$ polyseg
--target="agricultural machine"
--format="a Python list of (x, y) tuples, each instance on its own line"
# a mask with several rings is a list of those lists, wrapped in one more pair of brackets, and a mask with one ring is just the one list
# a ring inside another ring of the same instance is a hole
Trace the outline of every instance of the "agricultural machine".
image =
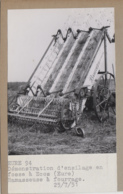
[[(81, 117), (84, 109), (89, 98), (93, 98), (93, 105), (96, 115), (100, 122), (107, 120), (110, 116), (110, 110), (112, 110), (115, 115), (115, 78), (114, 73), (108, 72), (107, 57), (107, 41), (112, 44), (114, 41), (114, 37), (110, 39), (107, 28), (110, 26), (107, 26), (100, 29), (90, 28), (88, 31), (78, 30), (74, 34), (71, 28), (67, 30), (66, 37), (64, 37), (60, 29), (55, 36), (54, 34), (52, 40), (24, 88), (9, 102), (8, 109), (8, 120), (14, 122), (15, 120), (30, 123), (36, 123), (43, 127), (57, 128), (59, 132), (73, 128), (75, 128), (78, 135), (84, 136), (84, 130), (81, 126)], [(102, 65), (103, 62), (103, 71), (100, 70)]]

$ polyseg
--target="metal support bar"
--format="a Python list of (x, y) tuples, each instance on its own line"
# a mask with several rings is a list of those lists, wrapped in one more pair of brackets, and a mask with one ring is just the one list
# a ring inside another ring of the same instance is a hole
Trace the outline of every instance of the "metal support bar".
[(33, 98), (32, 98), (18, 111), (18, 114), (30, 103)]
[(77, 29), (77, 33), (84, 32), (89, 33), (89, 31), (88, 31)]
[(105, 26), (99, 29), (100, 28), (93, 28), (91, 27), (90, 26), (89, 31), (96, 30), (103, 30), (110, 27), (111, 26)]
[(112, 43), (112, 40), (109, 35), (107, 31), (105, 32), (106, 34), (106, 36), (109, 42)]
[(90, 85), (86, 85), (79, 88), (76, 88), (70, 91), (63, 93), (59, 94), (62, 96), (70, 93), (75, 92), (78, 90), (88, 88), (89, 86)]
[(104, 71), (99, 71), (98, 74), (104, 74), (106, 72)]
[(43, 108), (44, 109), (40, 111), (38, 115), (38, 117), (43, 113), (45, 109), (49, 106), (54, 99), (55, 98), (51, 99), (51, 101), (49, 101), (49, 103)]
[(104, 55), (105, 69), (105, 74), (106, 72), (105, 77), (105, 83), (107, 80), (107, 48), (106, 35), (106, 31), (104, 31)]
[(114, 82), (115, 80), (115, 74), (114, 65), (112, 63), (112, 69), (114, 77)]
[(61, 91), (60, 96), (63, 96), (70, 93), (75, 92), (75, 88), (74, 90), (63, 93)]
[(62, 88), (61, 90), (50, 92), (47, 93), (47, 95), (50, 95), (56, 93), (62, 92)]

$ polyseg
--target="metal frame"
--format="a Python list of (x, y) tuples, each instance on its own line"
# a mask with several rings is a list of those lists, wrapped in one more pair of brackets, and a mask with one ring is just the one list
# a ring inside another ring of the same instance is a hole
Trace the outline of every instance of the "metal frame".
[[(47, 98), (47, 96), (51, 95), (51, 98), (49, 98), (49, 100), (46, 104), (46, 106), (42, 109), (40, 110), (39, 108), (39, 111), (37, 115), (35, 115), (34, 120), (36, 119), (39, 121), (41, 121), (41, 116), (44, 111), (48, 109), (48, 108), (54, 100), (55, 99), (52, 95), (56, 93), (57, 94), (59, 94), (59, 103), (61, 98), (62, 99), (67, 95), (73, 92), (76, 97), (76, 101), (72, 102), (69, 102), (72, 104), (73, 108), (73, 114), (75, 118), (75, 120), (73, 124), (72, 122), (72, 127), (74, 126), (76, 129), (77, 134), (84, 136), (84, 132), (82, 128), (81, 130), (80, 123), (80, 117), (83, 110), (83, 108), (85, 101), (90, 94), (91, 97), (91, 93), (89, 88), (88, 87), (88, 86), (89, 85), (80, 87), (78, 91), (76, 89), (63, 93), (62, 94), (62, 90), (54, 91), (50, 93), (50, 92), (46, 94), (45, 93), (42, 88), (42, 87), (38, 85), (37, 90), (40, 89), (42, 92), (44, 97), (41, 98), (43, 99)], [(65, 41), (69, 33), (70, 30), (71, 32), (71, 29), (68, 29), (67, 33), (66, 38), (63, 38), (63, 36), (61, 30), (58, 30), (57, 34), (53, 36), (53, 38), (43, 56), (39, 62), (37, 66), (34, 71), (30, 77), (24, 90), (23, 94), (26, 94), (27, 88), (30, 88), (31, 92), (32, 90), (33, 97), (28, 100), (23, 107), (22, 106), (19, 110), (19, 107), (17, 113), (20, 114), (23, 109), (35, 98), (36, 94), (34, 94), (30, 85), (30, 81), (34, 75), (40, 64), (44, 58), (49, 48), (52, 44), (54, 40), (55, 39), (56, 39), (58, 34), (61, 34), (62, 37), (64, 41)], [(114, 40), (110, 38), (107, 32), (107, 28), (110, 26), (107, 26), (100, 29), (92, 28), (89, 29), (89, 33), (90, 32), (94, 29), (99, 30), (103, 30), (104, 36), (102, 40), (103, 41), (104, 39), (104, 72), (100, 72), (99, 70), (98, 74), (105, 74), (105, 83), (107, 80), (107, 72), (108, 74), (107, 68), (108, 64), (107, 63), (107, 38), (110, 43), (114, 42)], [(57, 123), (60, 121), (62, 125), (62, 117), (52, 121)], [(16, 110), (15, 110), (13, 115), (18, 117), (20, 115), (16, 115)], [(77, 111), (76, 104), (77, 103), (79, 104), (79, 108)], [(11, 109), (10, 111), (8, 114), (8, 115), (12, 116)], [(80, 33), (80, 29), (76, 32), (79, 34)], [(83, 92), (83, 97), (82, 95), (80, 92)], [(63, 110), (61, 104), (61, 111)], [(23, 118), (24, 120), (24, 118), (21, 114), (21, 118)], [(74, 38), (78, 37), (74, 35)], [(92, 61), (96, 58), (94, 56), (94, 58)], [(97, 51), (95, 55), (96, 55), (98, 51)], [(21, 92), (18, 93), (21, 94)], [(101, 43), (100, 46), (102, 43), (101, 41)], [(99, 47), (98, 50), (100, 47), (99, 45)], [(50, 122), (52, 123), (51, 120)]]

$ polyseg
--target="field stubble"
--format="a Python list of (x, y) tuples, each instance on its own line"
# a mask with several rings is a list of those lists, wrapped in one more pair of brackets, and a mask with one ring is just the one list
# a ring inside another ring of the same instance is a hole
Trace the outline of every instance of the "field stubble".
[[(42, 128), (36, 130), (35, 126), (31, 127), (31, 126), (22, 125), (18, 124), (8, 124), (8, 150), (9, 154), (13, 155), (40, 154), (70, 154), (93, 153), (112, 153), (116, 152), (116, 139), (115, 120), (111, 119), (104, 123), (99, 123), (99, 122), (93, 112), (83, 113), (82, 125), (85, 131), (85, 138), (78, 136), (77, 135), (74, 129), (60, 133), (55, 130), (50, 131), (50, 127), (46, 131)], [(86, 114), (86, 119), (84, 119), (84, 118)]]

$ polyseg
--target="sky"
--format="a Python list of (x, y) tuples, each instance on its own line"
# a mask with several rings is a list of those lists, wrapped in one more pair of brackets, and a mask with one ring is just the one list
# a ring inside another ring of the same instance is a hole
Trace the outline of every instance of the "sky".
[[(114, 34), (114, 8), (79, 8), (77, 9), (24, 9), (8, 10), (8, 81), (14, 82), (15, 81), (27, 81), (37, 65), (48, 46), (52, 38), (52, 35), (56, 34), (58, 29), (61, 29), (65, 37), (68, 28), (72, 28), (74, 32), (78, 29), (84, 30), (88, 30), (89, 27), (100, 28), (104, 26), (111, 26), (108, 30), (109, 34), (112, 38)], [(110, 65), (110, 70), (112, 66), (112, 62), (115, 66), (115, 58), (114, 45), (112, 44), (108, 46), (108, 62)]]

